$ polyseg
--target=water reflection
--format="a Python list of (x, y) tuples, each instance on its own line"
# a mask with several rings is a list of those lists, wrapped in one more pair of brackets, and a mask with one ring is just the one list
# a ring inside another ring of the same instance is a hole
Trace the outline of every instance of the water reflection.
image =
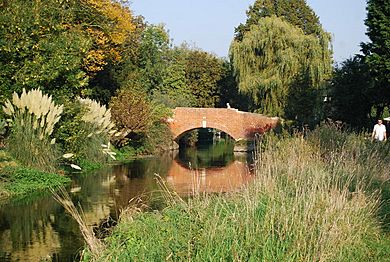
[[(159, 204), (149, 193), (159, 189), (156, 183), (155, 174), (159, 174), (176, 191), (181, 195), (192, 194), (196, 192), (224, 192), (238, 189), (250, 181), (252, 176), (247, 163), (246, 156), (238, 157), (227, 151), (220, 146), (213, 149), (189, 150), (174, 154), (135, 160), (126, 164), (117, 165), (100, 170), (91, 174), (75, 174), (72, 183), (68, 189), (73, 202), (82, 206), (87, 224), (92, 226), (97, 225), (109, 217), (117, 218), (121, 209), (127, 206), (130, 200), (138, 197), (151, 206)], [(78, 226), (70, 216), (65, 213), (64, 209), (53, 200), (50, 195), (27, 200), (0, 205), (0, 261), (39, 261), (43, 259), (55, 261), (71, 261), (78, 260), (78, 253), (84, 244)]]
[(179, 163), (178, 161), (174, 160), (172, 164), (166, 179), (169, 185), (180, 195), (185, 195), (206, 192), (226, 192), (240, 189), (244, 185), (248, 183), (253, 177), (246, 163), (236, 160), (223, 167), (215, 167), (191, 169)]

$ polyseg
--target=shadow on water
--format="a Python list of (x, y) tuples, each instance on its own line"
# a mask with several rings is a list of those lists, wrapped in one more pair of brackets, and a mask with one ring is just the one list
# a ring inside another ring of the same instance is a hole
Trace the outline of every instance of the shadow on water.
[[(156, 182), (155, 174), (159, 174), (173, 190), (182, 195), (192, 194), (196, 192), (224, 192), (238, 189), (250, 181), (252, 177), (246, 155), (240, 156), (235, 156), (232, 151), (226, 149), (230, 146), (221, 144), (196, 150), (190, 149), (161, 156), (135, 160), (128, 163), (115, 165), (87, 174), (81, 173), (73, 175), (71, 185), (67, 188), (73, 202), (83, 208), (87, 225), (96, 226), (101, 224), (109, 218), (117, 219), (120, 210), (126, 207), (133, 198), (141, 198), (151, 209), (158, 209), (161, 204), (158, 194), (159, 188)], [(71, 261), (78, 260), (79, 251), (83, 248), (84, 242), (77, 224), (51, 196), (45, 195), (36, 197), (30, 201), (14, 201), (0, 206), (0, 261)]]

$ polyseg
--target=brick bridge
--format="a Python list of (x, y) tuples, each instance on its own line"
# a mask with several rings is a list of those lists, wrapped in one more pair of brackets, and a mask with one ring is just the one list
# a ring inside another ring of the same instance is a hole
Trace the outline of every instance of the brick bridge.
[(178, 107), (173, 110), (173, 116), (166, 121), (168, 122), (175, 141), (177, 141), (185, 132), (199, 128), (214, 128), (229, 134), (235, 141), (244, 140), (253, 140), (256, 133), (263, 133), (272, 128), (276, 127), (280, 119), (276, 117), (269, 117), (259, 114), (243, 112), (233, 108), (194, 108)]

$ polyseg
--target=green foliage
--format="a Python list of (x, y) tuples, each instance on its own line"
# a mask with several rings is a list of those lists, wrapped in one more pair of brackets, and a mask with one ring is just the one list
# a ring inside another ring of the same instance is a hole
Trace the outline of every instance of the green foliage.
[(152, 25), (147, 27), (143, 32), (141, 38), (141, 44), (139, 48), (138, 69), (141, 77), (140, 80), (144, 89), (148, 94), (152, 94), (154, 90), (159, 88), (161, 86), (163, 79), (163, 75), (166, 67), (164, 57), (167, 52), (169, 48), (169, 36), (165, 29), (162, 25), (154, 26)]
[(144, 91), (148, 98), (155, 100), (171, 108), (179, 106), (212, 106), (216, 105), (219, 99), (219, 89), (217, 83), (221, 78), (222, 70), (222, 62), (214, 56), (202, 51), (191, 49), (184, 45), (177, 48), (171, 48), (168, 34), (163, 26), (148, 25), (144, 27), (140, 26), (143, 30), (138, 38), (131, 43), (137, 50), (132, 52), (127, 51), (124, 57), (123, 68), (116, 71), (121, 88), (124, 89), (129, 87)]
[(70, 178), (56, 174), (51, 173), (47, 173), (33, 169), (28, 168), (16, 167), (8, 167), (0, 170), (0, 181), (5, 181), (6, 183), (4, 187), (11, 195), (24, 195), (39, 191), (48, 190), (49, 188), (53, 188), (61, 186), (65, 184), (70, 183)]
[(9, 98), (13, 91), (20, 92), (22, 88), (35, 88), (39, 87), (58, 98), (92, 94), (102, 99), (108, 99), (94, 86), (88, 86), (90, 79), (94, 79), (93, 84), (102, 88), (101, 76), (97, 77), (98, 73), (104, 69), (121, 60), (121, 52), (125, 41), (135, 29), (130, 10), (116, 1), (108, 0), (90, 0), (80, 1), (76, 0), (62, 1), (55, 0), (39, 1), (9, 1), (0, 8), (0, 103)]
[(206, 52), (198, 50), (188, 50), (185, 54), (185, 66), (186, 86), (190, 89), (196, 100), (195, 105), (198, 107), (213, 107), (218, 104), (220, 95), (219, 93), (218, 82), (222, 76), (222, 72), (223, 68), (222, 61), (214, 56)]
[[(262, 113), (295, 119), (303, 121), (307, 111), (302, 112), (289, 107), (293, 104), (307, 96), (311, 96), (331, 74), (331, 52), (329, 48), (330, 36), (323, 31), (316, 35), (305, 35), (303, 31), (280, 18), (273, 16), (260, 19), (257, 25), (252, 25), (241, 41), (234, 40), (230, 48), (231, 59), (239, 85), (239, 90), (252, 98), (258, 111)], [(315, 106), (315, 100), (306, 106), (312, 110)]]
[(156, 121), (148, 131), (146, 134), (145, 144), (145, 148), (146, 152), (151, 153), (160, 153), (164, 151), (169, 150), (169, 148), (173, 140), (169, 127), (167, 126), (165, 122), (161, 121)]
[(4, 147), (4, 140), (6, 136), (7, 132), (7, 129), (8, 125), (6, 121), (0, 117), (0, 148)]
[(28, 1), (9, 1), (0, 11), (0, 87), (1, 93), (0, 102), (11, 95), (13, 91), (20, 92), (23, 87), (35, 88), (41, 87), (53, 94), (71, 94), (87, 84), (88, 78), (81, 68), (83, 57), (91, 45), (89, 37), (85, 36), (80, 26), (68, 27), (73, 19), (74, 1)]
[(371, 128), (371, 119), (369, 119), (371, 112), (371, 108), (374, 103), (373, 99), (374, 99), (373, 81), (370, 75), (369, 70), (363, 59), (357, 56), (343, 62), (340, 66), (335, 68), (331, 82), (329, 97), (327, 103), (327, 116), (335, 120), (340, 120), (351, 125), (352, 127), (357, 128), (367, 127)]
[[(77, 163), (80, 167), (83, 172), (87, 172), (103, 168), (105, 161), (106, 163), (106, 158), (102, 160), (91, 159), (93, 160), (87, 159), (82, 158), (78, 160)], [(101, 159), (101, 155), (100, 155), (97, 157)], [(97, 149), (100, 150), (101, 152), (101, 149)], [(100, 162), (97, 162), (98, 161)]]
[(63, 161), (71, 163), (76, 163), (80, 165), (83, 161), (87, 161), (95, 163), (103, 163), (107, 161), (107, 156), (104, 155), (102, 151), (102, 144), (107, 144), (109, 140), (108, 134), (104, 132), (99, 132), (100, 128), (89, 122), (86, 122), (83, 118), (88, 110), (87, 108), (78, 101), (73, 101), (65, 103), (63, 115), (59, 124), (59, 128), (56, 130), (55, 135), (57, 142), (62, 145), (62, 149), (64, 153), (71, 153), (75, 155), (67, 160), (63, 158)]
[(134, 148), (128, 145), (127, 145), (118, 149), (114, 149), (114, 150), (116, 153), (116, 159), (119, 161), (126, 161), (132, 159), (138, 154), (142, 153), (143, 152), (139, 152)]
[(370, 68), (378, 84), (384, 85), (390, 83), (390, 76), (389, 72), (390, 68), (390, 37), (388, 33), (390, 30), (390, 2), (386, 0), (367, 0), (367, 18), (364, 23), (367, 27), (367, 34), (371, 41), (370, 43), (363, 44), (363, 50), (367, 56), (366, 57), (366, 61)]
[(227, 60), (223, 61), (223, 66), (221, 79), (218, 83), (220, 96), (218, 107), (223, 107), (221, 108), (227, 107), (227, 102), (232, 108), (236, 108), (242, 111), (248, 111), (250, 103), (250, 98), (239, 91), (238, 85), (234, 76), (234, 70), (232, 64)]
[(163, 76), (162, 84), (160, 88), (153, 93), (153, 99), (165, 105), (170, 108), (174, 108), (180, 106), (186, 106), (190, 107), (196, 105), (196, 97), (187, 83), (189, 81), (186, 77), (186, 67), (184, 59), (184, 55), (183, 50), (175, 48), (177, 49), (170, 50), (167, 54), (168, 58), (166, 62), (166, 67)]
[(384, 107), (390, 105), (390, 87), (389, 89), (390, 81), (390, 37), (389, 33), (390, 29), (390, 2), (387, 0), (367, 0), (367, 17), (364, 24), (367, 26), (367, 34), (371, 42), (366, 43), (362, 43), (362, 50), (365, 56), (365, 61), (374, 80), (375, 91), (372, 97), (374, 100), (374, 105), (377, 109), (376, 119), (380, 118), (383, 112)]

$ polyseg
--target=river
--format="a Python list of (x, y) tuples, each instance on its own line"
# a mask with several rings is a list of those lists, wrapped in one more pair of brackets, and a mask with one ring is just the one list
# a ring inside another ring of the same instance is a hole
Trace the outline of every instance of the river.
[[(156, 175), (161, 177), (167, 186), (183, 197), (201, 192), (225, 192), (239, 189), (253, 178), (250, 166), (250, 155), (235, 155), (230, 145), (219, 143), (214, 145), (203, 146), (197, 149), (183, 149), (165, 155), (132, 160), (126, 163), (120, 163), (89, 173), (78, 173), (72, 174), (72, 183), (67, 189), (74, 203), (82, 207), (87, 225), (96, 226), (110, 218), (117, 219), (121, 209), (125, 208), (132, 199), (139, 198), (151, 208), (159, 208), (160, 201), (157, 193), (160, 189), (156, 181)], [(49, 194), (9, 202), (0, 206), (0, 261), (79, 261), (79, 251), (83, 249), (84, 243), (77, 224)]]

